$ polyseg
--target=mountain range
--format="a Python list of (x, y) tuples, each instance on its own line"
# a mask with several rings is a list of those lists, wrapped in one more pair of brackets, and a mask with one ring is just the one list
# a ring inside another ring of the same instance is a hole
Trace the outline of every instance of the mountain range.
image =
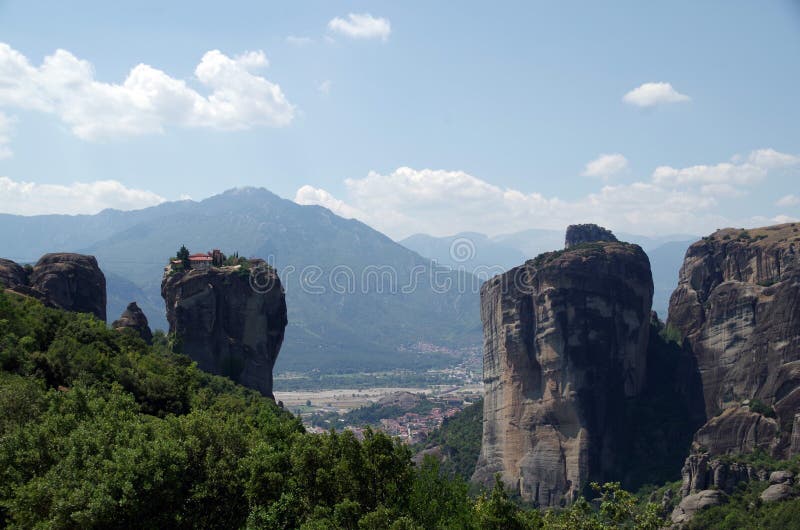
[[(95, 215), (48, 215), (32, 216), (0, 215), (0, 243), (5, 257), (21, 263), (31, 263), (47, 252), (77, 252), (95, 255), (107, 279), (109, 321), (118, 317), (131, 301), (137, 301), (154, 329), (166, 329), (165, 309), (160, 290), (163, 267), (182, 244), (197, 253), (219, 248), (224, 252), (264, 258), (277, 268), (287, 292), (288, 318), (287, 338), (275, 371), (370, 371), (399, 368), (421, 369), (452, 364), (452, 356), (481, 347), (478, 287), (481, 280), (504, 271), (546, 251), (563, 247), (563, 232), (537, 229), (491, 237), (475, 233), (464, 233), (444, 238), (418, 234), (397, 242), (357, 220), (344, 219), (319, 206), (301, 206), (261, 188), (239, 188), (198, 202), (189, 200), (170, 202), (135, 211), (105, 210)], [(621, 239), (641, 244), (651, 258), (656, 288), (654, 307), (663, 317), (690, 235), (654, 239), (618, 233)]]
[(448, 271), (360, 222), (344, 219), (319, 206), (302, 206), (259, 188), (234, 189), (204, 200), (171, 202), (138, 211), (103, 211), (96, 215), (0, 216), (0, 240), (5, 256), (19, 262), (31, 262), (44, 252), (69, 251), (95, 255), (108, 280), (108, 318), (114, 319), (135, 299), (155, 329), (166, 329), (165, 312), (160, 287), (164, 266), (182, 244), (194, 252), (205, 252), (218, 247), (224, 252), (264, 258), (278, 270), (287, 293), (288, 317), (285, 346), (278, 361), (276, 371), (357, 371), (403, 368), (421, 369), (452, 364), (452, 354), (464, 348), (478, 348), (481, 340), (476, 280), (468, 274)]

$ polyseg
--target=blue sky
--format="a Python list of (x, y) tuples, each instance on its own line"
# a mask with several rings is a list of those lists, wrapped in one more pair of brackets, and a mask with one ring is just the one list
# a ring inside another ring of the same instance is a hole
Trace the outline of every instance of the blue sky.
[[(287, 198), (324, 205), (343, 215), (357, 217), (397, 238), (419, 231), (442, 235), (466, 229), (497, 233), (537, 227), (556, 228), (571, 222), (598, 221), (618, 230), (643, 233), (705, 232), (723, 225), (766, 224), (800, 218), (800, 2), (787, 0), (725, 2), (553, 2), (461, 3), (457, 8), (442, 2), (130, 2), (0, 2), (0, 169), (0, 211), (15, 213), (92, 212), (107, 206), (130, 208), (188, 196), (198, 200), (235, 186), (261, 185)], [(138, 64), (147, 65), (134, 89), (119, 89)], [(42, 63), (64, 50), (48, 73)]]

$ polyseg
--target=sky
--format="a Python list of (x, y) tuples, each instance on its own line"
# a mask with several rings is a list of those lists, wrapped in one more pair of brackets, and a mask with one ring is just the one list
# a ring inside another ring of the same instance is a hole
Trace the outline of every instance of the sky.
[(199, 200), (238, 186), (261, 186), (300, 204), (320, 204), (343, 216), (357, 218), (397, 239), (419, 232), (442, 236), (468, 230), (497, 235), (532, 228), (561, 228), (574, 222), (596, 222), (616, 230), (647, 235), (702, 234), (724, 226), (756, 226), (799, 220), (800, 209), (800, 1), (540, 2), (400, 2), (33, 2), (0, 0), (0, 212), (28, 215), (47, 213), (94, 213), (106, 208), (135, 209), (170, 200)]

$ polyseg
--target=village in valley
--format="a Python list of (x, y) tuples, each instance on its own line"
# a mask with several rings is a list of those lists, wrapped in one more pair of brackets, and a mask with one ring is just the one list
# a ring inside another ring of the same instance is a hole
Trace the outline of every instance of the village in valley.
[(277, 374), (275, 381), (275, 398), (289, 410), (299, 416), (309, 432), (326, 432), (332, 429), (339, 431), (350, 430), (360, 438), (366, 427), (382, 431), (408, 444), (424, 442), (430, 433), (440, 427), (446, 419), (454, 416), (466, 407), (480, 400), (483, 394), (483, 386), (476, 352), (471, 352), (450, 368), (426, 371), (428, 384), (409, 386), (390, 385), (380, 386), (384, 382), (403, 382), (403, 374), (399, 372), (376, 374), (354, 374), (354, 378), (364, 382), (357, 388), (336, 388), (281, 391), (281, 387), (293, 377), (286, 374)]

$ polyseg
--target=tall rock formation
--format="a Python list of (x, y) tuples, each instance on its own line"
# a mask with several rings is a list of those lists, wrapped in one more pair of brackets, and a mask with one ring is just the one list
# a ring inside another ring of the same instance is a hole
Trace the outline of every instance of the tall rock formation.
[(793, 440), (799, 438), (800, 387), (800, 222), (755, 229), (723, 229), (695, 243), (688, 249), (679, 277), (679, 284), (671, 298), (668, 325), (680, 331), (685, 346), (695, 357), (702, 381), (707, 422), (695, 435), (695, 449), (713, 455), (748, 452), (761, 448), (779, 458), (798, 452)]
[(148, 344), (152, 343), (152, 335), (147, 318), (136, 302), (131, 302), (123, 312), (118, 320), (114, 321), (111, 327), (116, 330), (121, 331), (127, 329), (132, 330)]
[(47, 305), (69, 311), (90, 313), (102, 320), (106, 321), (106, 279), (93, 256), (69, 253), (51, 253), (43, 256), (29, 271), (10, 260), (0, 259), (0, 282), (5, 287), (20, 293), (40, 299)]
[[(505, 482), (518, 491), (522, 498), (546, 507), (572, 502), (589, 480), (601, 480), (624, 462), (626, 442), (625, 400), (641, 393), (645, 382), (647, 349), (653, 288), (649, 260), (640, 247), (610, 239), (608, 230), (570, 227), (567, 250), (546, 253), (486, 282), (481, 289), (481, 313), (484, 331), (484, 375), (485, 393), (482, 449), (473, 480), (487, 485), (498, 471)], [(604, 241), (587, 241), (596, 235)]]
[(265, 395), (272, 397), (272, 370), (283, 340), (287, 319), (284, 291), (276, 272), (261, 261), (251, 263), (253, 274), (240, 267), (213, 267), (203, 270), (191, 270), (184, 272), (167, 272), (162, 282), (162, 296), (165, 300), (169, 330), (179, 338), (182, 351), (198, 363), (201, 369), (228, 377)]

